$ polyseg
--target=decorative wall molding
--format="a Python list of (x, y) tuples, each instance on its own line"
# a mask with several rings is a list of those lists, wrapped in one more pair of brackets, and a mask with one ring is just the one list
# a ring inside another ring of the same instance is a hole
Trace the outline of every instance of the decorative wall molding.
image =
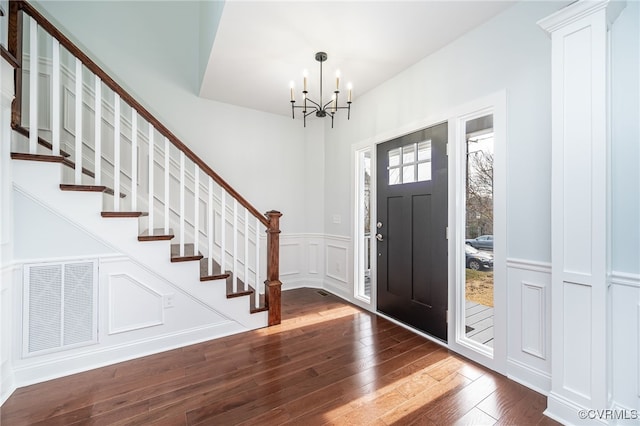
[(342, 283), (349, 284), (347, 270), (348, 272), (348, 247), (330, 243), (326, 243), (325, 248), (325, 270), (326, 276)]
[(549, 289), (551, 281), (551, 266), (542, 262), (510, 258), (507, 264), (507, 301), (508, 307), (507, 334), (508, 338), (507, 347), (507, 374), (511, 378), (543, 393), (548, 393), (551, 388), (551, 360), (549, 354), (549, 350), (551, 342), (551, 295)]
[(551, 273), (551, 263), (547, 262), (535, 261), (517, 258), (507, 258), (507, 267), (537, 272), (547, 273)]
[[(542, 359), (546, 359), (546, 343), (545, 345), (546, 315), (547, 310), (546, 303), (546, 286), (541, 284), (535, 284), (524, 281), (521, 283), (522, 315), (522, 337), (521, 350), (524, 352)], [(532, 328), (531, 324), (535, 325)]]
[(631, 287), (640, 288), (640, 274), (627, 273), (623, 272), (613, 271), (610, 275), (609, 280), (610, 284), (615, 285), (619, 285)]
[[(108, 304), (109, 308), (108, 319), (109, 326), (108, 331), (110, 335), (132, 331), (164, 324), (163, 295), (153, 289), (129, 274), (123, 273), (109, 274), (107, 281), (109, 299)], [(134, 300), (135, 304), (127, 305)]]

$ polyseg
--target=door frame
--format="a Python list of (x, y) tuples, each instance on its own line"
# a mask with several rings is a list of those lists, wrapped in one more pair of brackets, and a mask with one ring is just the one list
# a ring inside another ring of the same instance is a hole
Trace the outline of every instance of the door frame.
[[(449, 298), (449, 349), (503, 374), (507, 373), (507, 311), (506, 222), (506, 161), (507, 155), (506, 92), (502, 91), (458, 107), (450, 119), (449, 136)], [(466, 337), (465, 322), (465, 255), (464, 251), (466, 216), (465, 218), (466, 122), (493, 113), (494, 145), (494, 275), (494, 347), (489, 348)]]
[[(367, 148), (371, 149), (371, 163), (377, 164), (377, 144), (447, 121), (448, 125), (448, 166), (449, 256), (448, 263), (449, 269), (448, 288), (449, 300), (448, 345), (377, 311), (377, 260), (371, 260), (371, 282), (372, 290), (370, 302), (366, 303), (352, 296), (351, 301), (363, 308), (500, 373), (506, 374), (507, 358), (506, 223), (506, 169), (507, 95), (505, 89), (458, 106), (443, 109), (441, 114), (433, 115), (359, 141), (351, 145), (351, 177), (352, 241), (354, 249), (354, 260), (358, 253), (359, 225), (358, 210), (353, 208), (358, 197), (356, 180), (355, 159), (358, 152)], [(466, 143), (464, 122), (475, 117), (486, 115), (487, 111), (494, 114), (494, 197), (494, 329), (495, 343), (492, 356), (477, 349), (464, 334), (464, 311), (458, 301), (458, 297), (464, 298), (464, 211), (460, 199), (465, 190), (465, 182), (463, 177), (465, 155), (463, 149)], [(376, 167), (371, 168), (371, 225), (373, 230), (377, 214), (377, 180)], [(371, 252), (377, 252), (376, 240), (372, 239)], [(354, 268), (353, 284), (357, 282), (357, 268)]]

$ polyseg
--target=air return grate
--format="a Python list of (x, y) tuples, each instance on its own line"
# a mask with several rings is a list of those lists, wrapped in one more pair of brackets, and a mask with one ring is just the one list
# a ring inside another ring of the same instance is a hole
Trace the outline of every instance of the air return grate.
[(23, 341), (24, 356), (52, 352), (97, 342), (97, 260), (84, 260), (71, 262), (24, 265), (24, 317)]

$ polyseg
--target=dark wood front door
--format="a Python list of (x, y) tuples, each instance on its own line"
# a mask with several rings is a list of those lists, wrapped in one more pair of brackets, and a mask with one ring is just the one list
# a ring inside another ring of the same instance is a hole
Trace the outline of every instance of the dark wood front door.
[(447, 224), (447, 124), (443, 123), (378, 145), (377, 152), (377, 288), (377, 307), (378, 311), (445, 341), (447, 337), (446, 313), (447, 309), (447, 271), (448, 265), (446, 228)]

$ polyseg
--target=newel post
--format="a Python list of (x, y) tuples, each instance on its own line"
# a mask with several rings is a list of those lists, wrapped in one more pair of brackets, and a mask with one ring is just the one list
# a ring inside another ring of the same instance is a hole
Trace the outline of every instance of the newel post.
[(267, 279), (265, 282), (267, 288), (265, 292), (266, 304), (269, 308), (268, 321), (269, 326), (280, 324), (281, 320), (281, 287), (282, 283), (279, 279), (279, 236), (280, 232), (279, 225), (279, 221), (282, 214), (277, 211), (270, 211), (265, 214), (269, 220), (269, 227), (267, 230)]

